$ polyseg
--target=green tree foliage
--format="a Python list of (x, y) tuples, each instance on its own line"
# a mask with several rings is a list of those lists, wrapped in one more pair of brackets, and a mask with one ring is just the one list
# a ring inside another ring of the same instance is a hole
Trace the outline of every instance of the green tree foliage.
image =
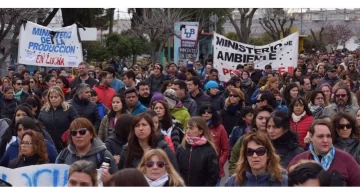
[(234, 32), (229, 32), (224, 35), (225, 37), (234, 41), (237, 41), (237, 34)]
[(110, 55), (107, 50), (100, 42), (96, 41), (93, 41), (89, 42), (83, 42), (82, 46), (87, 52), (86, 61), (89, 62), (95, 61), (98, 62), (102, 62), (110, 58)]
[(106, 45), (106, 49), (109, 55), (114, 56), (112, 55), (123, 57), (127, 57), (133, 55), (140, 55), (147, 52), (148, 50), (148, 44), (146, 39), (142, 37), (139, 37), (130, 35), (114, 34), (109, 34), (111, 35), (106, 35), (106, 42), (105, 40)]

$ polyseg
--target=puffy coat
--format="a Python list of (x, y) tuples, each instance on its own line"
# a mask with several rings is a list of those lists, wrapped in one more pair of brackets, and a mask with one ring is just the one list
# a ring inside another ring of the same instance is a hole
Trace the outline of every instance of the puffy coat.
[(75, 95), (73, 99), (69, 101), (70, 105), (72, 105), (76, 110), (79, 116), (82, 117), (87, 118), (93, 125), (96, 130), (98, 130), (100, 125), (101, 120), (100, 117), (97, 105), (94, 103), (87, 100), (80, 100), (78, 96), (79, 95)]
[(25, 156), (19, 157), (10, 161), (8, 167), (13, 169), (28, 166), (34, 165), (45, 164), (49, 162), (38, 162), (38, 156), (36, 155), (32, 155), (34, 156), (26, 157)]
[(224, 167), (225, 164), (230, 154), (230, 149), (229, 144), (228, 135), (223, 125), (221, 124), (217, 126), (212, 126), (209, 128), (213, 137), (214, 143), (216, 147), (217, 151), (217, 153), (219, 156), (219, 177), (221, 177), (225, 176)]
[(184, 149), (183, 145), (179, 145), (177, 151), (176, 155), (177, 161), (179, 165), (180, 172), (179, 172), (184, 181), (186, 186), (216, 186), (219, 176), (219, 159), (214, 148), (208, 143), (205, 144), (198, 146), (193, 146), (186, 144)]
[(337, 148), (348, 153), (352, 156), (354, 157), (354, 158), (360, 166), (360, 145), (358, 140), (351, 138), (347, 139), (343, 139), (339, 137), (338, 137), (333, 144), (335, 148)]
[(306, 138), (307, 133), (309, 130), (311, 125), (314, 120), (313, 116), (309, 116), (306, 114), (301, 118), (299, 122), (295, 123), (291, 117), (290, 118), (290, 126), (293, 131), (298, 133), (298, 135), (299, 143), (300, 143), (303, 148), (305, 144), (304, 141), (305, 136)]
[(298, 141), (296, 133), (292, 132), (293, 131), (287, 130), (283, 135), (278, 138), (274, 140), (272, 140), (273, 145), (276, 150), (276, 153), (280, 156), (281, 160), (280, 162), (282, 167), (286, 169), (291, 160), (297, 155), (305, 151), (303, 149), (301, 146)]

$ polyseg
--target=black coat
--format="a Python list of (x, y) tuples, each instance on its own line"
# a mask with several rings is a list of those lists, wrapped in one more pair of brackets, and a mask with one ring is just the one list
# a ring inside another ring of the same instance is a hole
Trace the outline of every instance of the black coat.
[(9, 100), (4, 98), (5, 99), (2, 99), (0, 103), (2, 105), (0, 106), (1, 112), (1, 118), (4, 118), (13, 119), (13, 116), (14, 118), (16, 107), (21, 103), (18, 100), (14, 99)]
[(123, 146), (128, 142), (120, 139), (120, 138), (115, 135), (112, 135), (106, 139), (104, 143), (105, 143), (107, 149), (113, 156), (116, 155), (121, 155), (122, 150)]
[(45, 128), (52, 138), (55, 144), (56, 148), (58, 152), (62, 150), (65, 146), (62, 142), (61, 137), (65, 131), (69, 129), (70, 124), (73, 120), (79, 116), (76, 110), (73, 106), (70, 106), (68, 110), (64, 111), (61, 107), (55, 110), (52, 106), (47, 112), (44, 107), (40, 112), (38, 118), (38, 119), (45, 127)]
[(208, 143), (198, 146), (191, 146), (187, 144), (185, 148), (181, 145), (177, 148), (176, 158), (180, 169), (180, 174), (184, 181), (186, 186), (216, 186), (219, 176), (219, 159), (214, 148)]
[[(70, 84), (70, 88), (73, 89), (78, 85), (82, 83), (81, 79), (79, 78), (81, 77), (78, 77), (74, 78)], [(93, 86), (98, 84), (98, 82), (94, 79), (90, 77), (86, 80), (85, 79), (85, 83), (89, 85), (91, 89), (92, 87), (93, 89)]]
[(303, 149), (301, 146), (298, 141), (297, 136), (293, 131), (287, 130), (283, 135), (278, 138), (274, 140), (272, 140), (272, 142), (277, 154), (279, 155), (281, 159), (280, 162), (281, 166), (286, 169), (293, 158), (297, 155), (305, 151)]
[(13, 169), (28, 166), (40, 164), (44, 164), (48, 162), (41, 162), (43, 163), (38, 162), (38, 157), (37, 155), (33, 155), (33, 156), (28, 157), (22, 156), (24, 157), (19, 157), (10, 161), (8, 167)]
[(352, 156), (354, 157), (354, 158), (360, 166), (360, 145), (358, 140), (352, 138), (348, 139), (342, 139), (338, 137), (333, 144), (335, 148), (337, 148), (348, 153)]
[(78, 96), (76, 94), (73, 99), (68, 102), (76, 109), (76, 110), (79, 116), (82, 117), (87, 118), (93, 125), (94, 127), (98, 132), (101, 121), (101, 119), (99, 113), (97, 104), (94, 103), (89, 101), (80, 100)]

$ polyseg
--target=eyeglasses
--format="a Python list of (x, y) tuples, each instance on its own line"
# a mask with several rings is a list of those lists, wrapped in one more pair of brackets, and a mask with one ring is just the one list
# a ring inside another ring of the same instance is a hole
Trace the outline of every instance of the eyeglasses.
[(256, 103), (259, 103), (263, 100), (256, 100)]
[(20, 86), (24, 84), (21, 83), (16, 83), (16, 85)]
[(346, 129), (351, 129), (352, 127), (352, 125), (350, 124), (339, 124), (339, 129), (345, 129), (346, 126)]
[(83, 128), (79, 130), (74, 130), (70, 131), (71, 136), (76, 136), (78, 132), (80, 135), (85, 135), (87, 130), (86, 128)]
[(34, 81), (30, 81), (30, 83), (34, 83)]
[(24, 145), (27, 146), (32, 145), (32, 142), (21, 141), (20, 144), (20, 145)]
[(235, 98), (240, 96), (232, 94), (231, 94), (230, 93), (229, 97), (235, 97)]
[(343, 98), (347, 96), (347, 94), (336, 94), (336, 96), (337, 98), (342, 97)]
[(148, 168), (152, 168), (156, 163), (157, 167), (162, 168), (166, 165), (167, 165), (165, 162), (160, 160), (160, 161), (155, 162), (153, 161), (147, 161), (145, 164), (145, 166)]
[(254, 155), (255, 152), (257, 156), (262, 156), (266, 154), (267, 150), (266, 148), (262, 147), (259, 148), (256, 149), (256, 150), (249, 148), (247, 148), (246, 155), (249, 156), (249, 157)]

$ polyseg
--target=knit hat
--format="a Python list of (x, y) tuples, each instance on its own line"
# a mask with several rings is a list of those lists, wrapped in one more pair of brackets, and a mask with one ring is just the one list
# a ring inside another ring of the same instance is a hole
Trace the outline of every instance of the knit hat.
[(156, 92), (155, 92), (152, 97), (150, 101), (150, 105), (155, 101), (161, 100), (165, 101), (164, 95), (160, 93)]
[(177, 102), (178, 102), (178, 98), (175, 90), (171, 89), (167, 89), (164, 93), (165, 100), (166, 100), (168, 104), (170, 109), (174, 108)]
[(206, 91), (207, 90), (213, 88), (219, 88), (219, 84), (217, 82), (210, 80), (212, 81), (209, 81), (206, 83), (204, 87)]

